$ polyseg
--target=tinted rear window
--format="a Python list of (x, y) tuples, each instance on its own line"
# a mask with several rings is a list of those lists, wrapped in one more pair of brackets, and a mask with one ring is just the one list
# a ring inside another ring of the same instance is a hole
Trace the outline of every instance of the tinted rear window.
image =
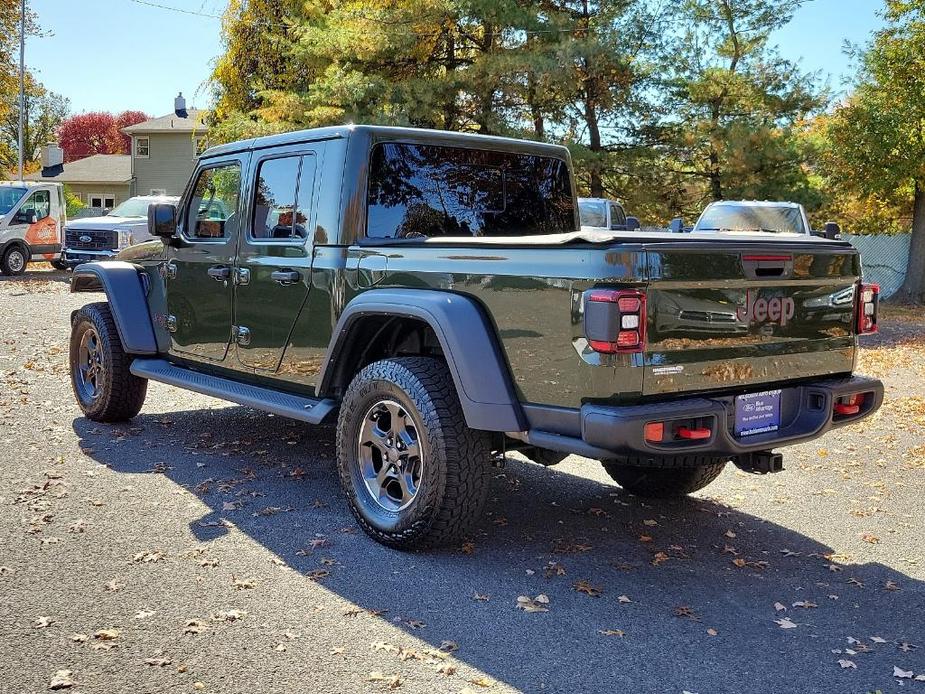
[(374, 146), (371, 158), (368, 193), (367, 236), (375, 238), (415, 238), (447, 236), (516, 236), (560, 233), (575, 231), (574, 207), (568, 167), (563, 160), (532, 155), (437, 146), (386, 143)]

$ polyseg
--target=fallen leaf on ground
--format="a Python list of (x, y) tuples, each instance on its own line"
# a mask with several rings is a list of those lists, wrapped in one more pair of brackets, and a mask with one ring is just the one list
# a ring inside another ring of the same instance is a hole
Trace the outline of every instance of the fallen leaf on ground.
[(619, 603), (631, 603), (632, 601), (629, 597), (625, 595), (621, 595), (617, 599)]
[[(549, 599), (544, 595), (540, 595), (535, 599), (522, 595), (517, 598), (516, 607), (525, 611), (526, 612), (548, 612), (548, 607)], [(542, 602), (540, 598), (546, 598)]]
[(65, 669), (56, 671), (50, 681), (49, 689), (54, 690), (58, 690), (72, 687), (76, 683), (73, 677), (73, 671)]
[(163, 667), (171, 664), (173, 662), (168, 658), (148, 658), (144, 660), (144, 663), (150, 666)]
[(790, 629), (795, 628), (799, 626), (788, 618), (785, 617), (777, 620), (772, 620), (776, 623), (783, 629)]
[(599, 597), (603, 590), (592, 585), (587, 580), (580, 580), (572, 585), (574, 590), (592, 597)]
[(626, 633), (622, 630), (616, 630), (608, 629), (606, 630), (599, 630), (599, 633), (605, 636), (616, 636), (622, 638)]
[(94, 634), (94, 638), (105, 641), (113, 640), (119, 637), (121, 633), (121, 630), (114, 628), (104, 629), (99, 630)]
[(906, 671), (894, 665), (893, 672), (893, 677), (904, 679), (911, 679), (914, 675), (913, 671)]
[(54, 623), (54, 619), (50, 617), (44, 616), (40, 616), (33, 621), (33, 626), (36, 628), (46, 628)]
[(838, 662), (842, 669), (846, 669), (850, 668), (853, 669), (857, 669), (856, 665), (853, 661), (845, 659), (839, 659)]

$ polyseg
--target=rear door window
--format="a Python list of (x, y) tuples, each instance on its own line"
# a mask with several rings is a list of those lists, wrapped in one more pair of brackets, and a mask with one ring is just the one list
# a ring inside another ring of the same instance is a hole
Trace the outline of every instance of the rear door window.
[(421, 238), (451, 236), (517, 236), (562, 233), (575, 231), (574, 203), (567, 162), (557, 158), (515, 153), (437, 146), (396, 143), (381, 143), (372, 150), (367, 202), (367, 236), (374, 238)]
[(610, 220), (611, 226), (619, 226), (624, 227), (626, 224), (626, 216), (622, 207), (618, 204), (610, 203)]

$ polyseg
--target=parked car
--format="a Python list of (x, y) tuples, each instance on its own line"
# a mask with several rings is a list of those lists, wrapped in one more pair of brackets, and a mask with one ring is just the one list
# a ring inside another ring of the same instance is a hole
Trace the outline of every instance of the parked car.
[(578, 198), (580, 225), (582, 230), (637, 230), (641, 227), (637, 217), (627, 216), (621, 203), (615, 200), (600, 198)]
[(833, 222), (827, 222), (823, 231), (813, 231), (803, 206), (793, 202), (757, 201), (737, 201), (725, 200), (711, 203), (706, 207), (692, 229), (685, 229), (681, 217), (671, 221), (670, 230), (676, 232), (686, 231), (697, 232), (759, 232), (792, 235), (813, 235), (833, 239), (840, 239), (840, 226)]
[(10, 181), (0, 181), (0, 274), (17, 275), (24, 272), (29, 262), (47, 261), (60, 268), (62, 229), (66, 222), (66, 207), (62, 185), (58, 183)]
[[(151, 379), (309, 423), (337, 422), (336, 458), (341, 485), (355, 518), (369, 535), (388, 546), (408, 548), (459, 541), (480, 517), (493, 472), (508, 450), (520, 450), (535, 461), (551, 466), (572, 453), (599, 460), (614, 480), (634, 495), (665, 497), (694, 493), (716, 479), (729, 460), (752, 474), (782, 471), (780, 447), (805, 442), (868, 416), (882, 405), (882, 382), (853, 374), (859, 334), (877, 331), (877, 288), (861, 283), (859, 253), (848, 243), (795, 234), (785, 239), (610, 232), (593, 237), (579, 230), (568, 149), (548, 144), (459, 133), (384, 127), (346, 126), (280, 134), (215, 147), (203, 153), (179, 204), (158, 203), (149, 209), (149, 231), (159, 239), (128, 247), (113, 261), (86, 263), (75, 270), (71, 291), (105, 291), (108, 301), (88, 304), (71, 315), (70, 370), (76, 401), (88, 419), (100, 422), (126, 421), (140, 412)], [(825, 310), (804, 311), (822, 298)]]
[(147, 228), (147, 213), (149, 204), (177, 203), (180, 197), (172, 196), (137, 196), (129, 199), (114, 208), (108, 214), (70, 220), (65, 229), (64, 250), (62, 260), (67, 267), (74, 267), (84, 262), (113, 258), (120, 250), (137, 243), (150, 239)]

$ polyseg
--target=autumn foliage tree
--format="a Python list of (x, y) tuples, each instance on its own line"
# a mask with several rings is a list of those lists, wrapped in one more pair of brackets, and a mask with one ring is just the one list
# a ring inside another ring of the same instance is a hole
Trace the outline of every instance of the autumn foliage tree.
[(116, 115), (105, 112), (92, 112), (74, 115), (62, 121), (57, 131), (58, 141), (64, 152), (65, 163), (97, 154), (126, 154), (130, 152), (131, 138), (121, 133), (121, 129), (148, 119), (147, 115), (139, 111), (126, 111)]

